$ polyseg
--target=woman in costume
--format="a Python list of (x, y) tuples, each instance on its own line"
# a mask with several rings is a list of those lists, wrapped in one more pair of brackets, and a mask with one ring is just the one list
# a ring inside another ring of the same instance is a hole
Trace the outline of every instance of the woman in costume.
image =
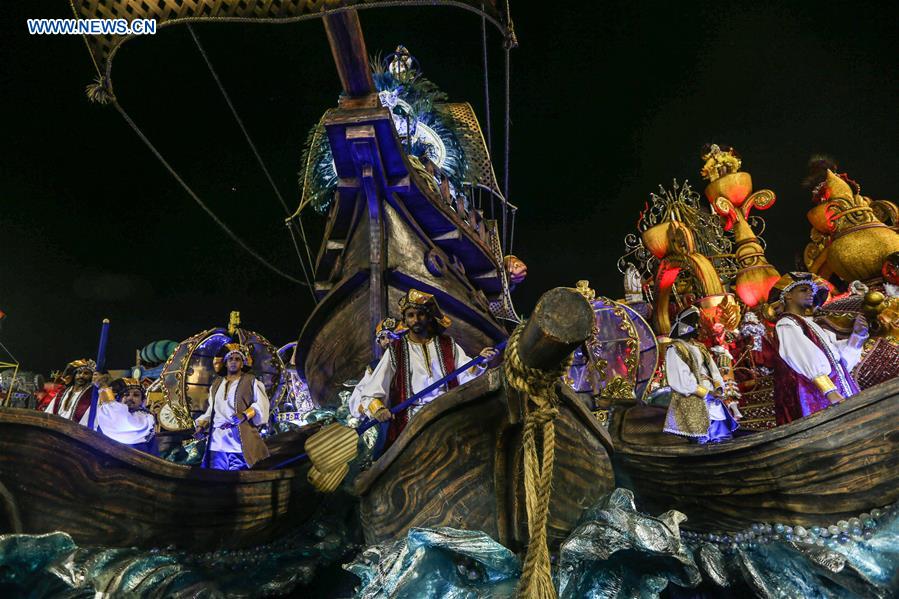
[[(95, 422), (95, 428), (107, 437), (135, 449), (154, 455), (158, 455), (158, 446), (156, 436), (156, 422), (154, 417), (146, 408), (146, 394), (140, 382), (132, 378), (120, 378), (108, 383), (108, 376), (95, 372), (92, 383), (99, 388), (97, 415)], [(80, 423), (86, 427), (88, 423), (87, 412)]]
[(670, 332), (671, 342), (666, 353), (665, 371), (668, 383), (672, 391), (664, 428), (666, 432), (695, 439), (700, 444), (725, 441), (732, 438), (732, 432), (739, 427), (735, 417), (740, 417), (736, 401), (729, 402), (727, 408), (715, 391), (720, 394), (724, 387), (724, 381), (708, 349), (695, 339), (698, 335), (700, 312), (694, 305), (679, 313)]
[(850, 373), (860, 360), (862, 347), (868, 336), (867, 320), (861, 314), (856, 318), (852, 334), (848, 339), (838, 340), (835, 334), (819, 326), (808, 314), (826, 301), (829, 291), (825, 283), (816, 281), (813, 274), (794, 271), (783, 276), (772, 289), (772, 295), (783, 307), (783, 312), (776, 321), (777, 357), (775, 365), (775, 412), (778, 426), (815, 413), (859, 392), (858, 386)]

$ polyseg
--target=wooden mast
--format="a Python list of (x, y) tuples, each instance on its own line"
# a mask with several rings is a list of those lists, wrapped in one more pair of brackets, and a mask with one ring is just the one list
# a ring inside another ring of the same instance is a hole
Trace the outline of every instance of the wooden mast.
[[(384, 275), (386, 260), (382, 199), (375, 176), (375, 163), (379, 160), (377, 142), (374, 126), (364, 125), (346, 128), (346, 137), (351, 147), (351, 153), (359, 183), (358, 199), (364, 199), (368, 212), (369, 265), (369, 331), (373, 331), (386, 315), (387, 292)], [(370, 68), (367, 50), (357, 10), (346, 10), (324, 15), (323, 22), (343, 90), (339, 102), (340, 109), (378, 108), (379, 103)], [(381, 348), (371, 336), (371, 352), (377, 360), (382, 354)]]

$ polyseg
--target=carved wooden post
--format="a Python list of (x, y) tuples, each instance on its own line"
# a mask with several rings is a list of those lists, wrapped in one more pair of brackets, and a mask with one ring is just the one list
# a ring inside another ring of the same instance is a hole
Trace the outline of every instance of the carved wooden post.
[(585, 298), (574, 289), (558, 287), (543, 294), (520, 336), (518, 349), (522, 362), (525, 366), (547, 370), (557, 367), (566, 357), (591, 336), (593, 327), (594, 315), (592, 308)]
[[(592, 308), (585, 298), (574, 289), (559, 287), (546, 292), (540, 299), (519, 338), (518, 345), (518, 353), (524, 366), (547, 370), (551, 370), (555, 368), (592, 335), (594, 316)], [(510, 388), (507, 398), (509, 424), (520, 423), (524, 415), (523, 397), (516, 391)]]

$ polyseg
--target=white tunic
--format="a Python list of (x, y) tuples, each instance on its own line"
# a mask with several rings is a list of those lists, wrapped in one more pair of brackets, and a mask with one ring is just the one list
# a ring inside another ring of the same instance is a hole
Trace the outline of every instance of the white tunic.
[[(129, 445), (146, 442), (150, 440), (155, 431), (155, 419), (153, 415), (147, 412), (141, 411), (130, 412), (128, 406), (117, 401), (107, 401), (98, 406), (95, 422), (95, 428), (99, 428), (104, 435), (118, 442)], [(88, 422), (89, 410), (82, 417), (81, 424), (87, 426)]]
[[(72, 419), (82, 393), (91, 388), (89, 386), (76, 391), (74, 386), (69, 386), (63, 393), (56, 396), (43, 411), (50, 413), (54, 413), (54, 408), (57, 402), (61, 402), (59, 410), (56, 412), (61, 418)], [(85, 413), (89, 413), (89, 408)]]
[[(811, 380), (823, 375), (829, 376), (831, 372), (831, 365), (823, 351), (810, 339), (804, 333), (802, 328), (790, 318), (782, 318), (777, 322), (776, 331), (779, 341), (779, 355), (793, 370)], [(808, 317), (798, 317), (803, 319), (816, 334), (820, 337), (836, 359), (841, 361), (849, 372), (858, 364), (861, 357), (862, 340), (854, 335), (844, 340), (838, 340), (834, 333), (821, 327)]]
[[(682, 360), (673, 345), (668, 348), (665, 361), (666, 375), (669, 386), (679, 394), (687, 396), (693, 395), (700, 385), (710, 391), (724, 387), (724, 381), (717, 366), (711, 361), (711, 369), (707, 366), (700, 349), (691, 343), (685, 343), (692, 358), (699, 365), (700, 381), (696, 379), (689, 365)], [(725, 420), (724, 407), (720, 401), (707, 402), (710, 420)]]
[[(376, 398), (386, 404), (395, 370), (388, 350), (382, 357), (371, 373), (366, 375), (356, 386), (348, 404), (351, 414), (356, 415), (361, 414), (370, 415), (368, 408), (372, 400)], [(415, 393), (425, 388), (443, 377), (442, 366), (440, 362), (436, 336), (425, 343), (417, 343), (406, 337), (411, 373), (411, 392)], [(417, 401), (409, 410), (410, 417), (425, 405), (447, 391), (445, 385), (434, 390)], [(465, 371), (457, 377), (460, 385), (474, 379), (486, 370), (486, 366), (480, 365)], [(456, 368), (463, 366), (472, 359), (453, 341), (454, 363)]]
[[(214, 451), (237, 453), (242, 453), (238, 426), (234, 426), (225, 430), (218, 428), (232, 419), (235, 415), (234, 403), (237, 386), (237, 381), (231, 382), (224, 380), (219, 386), (215, 398), (212, 397), (212, 389), (210, 388), (209, 406), (204, 414), (197, 419), (197, 421), (204, 420), (208, 422), (214, 405), (215, 415), (212, 424), (212, 436), (210, 449)], [(254, 397), (250, 407), (254, 409), (256, 413), (250, 422), (255, 426), (259, 426), (268, 421), (269, 413), (269, 401), (263, 384), (258, 380), (254, 380), (253, 391)]]

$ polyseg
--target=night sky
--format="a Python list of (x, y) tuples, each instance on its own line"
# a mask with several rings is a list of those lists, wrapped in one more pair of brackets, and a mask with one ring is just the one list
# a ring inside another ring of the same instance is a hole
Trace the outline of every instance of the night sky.
[[(899, 45), (897, 4), (885, 2), (746, 3), (512, 2), (520, 46), (512, 54), (512, 176), (510, 200), (520, 206), (514, 251), (529, 264), (529, 278), (514, 294), (519, 311), (528, 313), (543, 290), (587, 277), (600, 294), (621, 297), (621, 278), (614, 265), (649, 193), (676, 177), (701, 190), (699, 150), (704, 142), (736, 146), (757, 187), (774, 189), (779, 201), (767, 214), (768, 259), (781, 270), (792, 269), (808, 238), (809, 192), (800, 186), (810, 154), (830, 152), (871, 197), (899, 200), (899, 120)], [(72, 359), (95, 354), (100, 319), (112, 319), (109, 367), (132, 366), (134, 350), (155, 339), (180, 340), (205, 328), (227, 324), (229, 310), (240, 309), (245, 324), (279, 345), (295, 339), (312, 305), (308, 290), (271, 274), (226, 238), (158, 163), (113, 108), (90, 104), (83, 91), (95, 74), (82, 38), (27, 35), (26, 17), (71, 17), (66, 0), (3, 2), (0, 70), (5, 134), (0, 205), (0, 309), (7, 313), (0, 338), (27, 370), (47, 373)], [(114, 62), (113, 80), (119, 101), (167, 158), (223, 220), (280, 268), (302, 277), (284, 222), (284, 215), (184, 27), (173, 27), (125, 44)], [(313, 21), (286, 25), (196, 24), (195, 28), (291, 208), (298, 202), (297, 170), (305, 133), (335, 103), (340, 88), (321, 23)], [(401, 42), (418, 58), (426, 75), (457, 101), (469, 101), (484, 119), (479, 18), (455, 8), (368, 9), (360, 14), (370, 53), (389, 53)], [(490, 31), (495, 163), (500, 172), (502, 66), (499, 35)], [(323, 217), (306, 220), (316, 250)]]

